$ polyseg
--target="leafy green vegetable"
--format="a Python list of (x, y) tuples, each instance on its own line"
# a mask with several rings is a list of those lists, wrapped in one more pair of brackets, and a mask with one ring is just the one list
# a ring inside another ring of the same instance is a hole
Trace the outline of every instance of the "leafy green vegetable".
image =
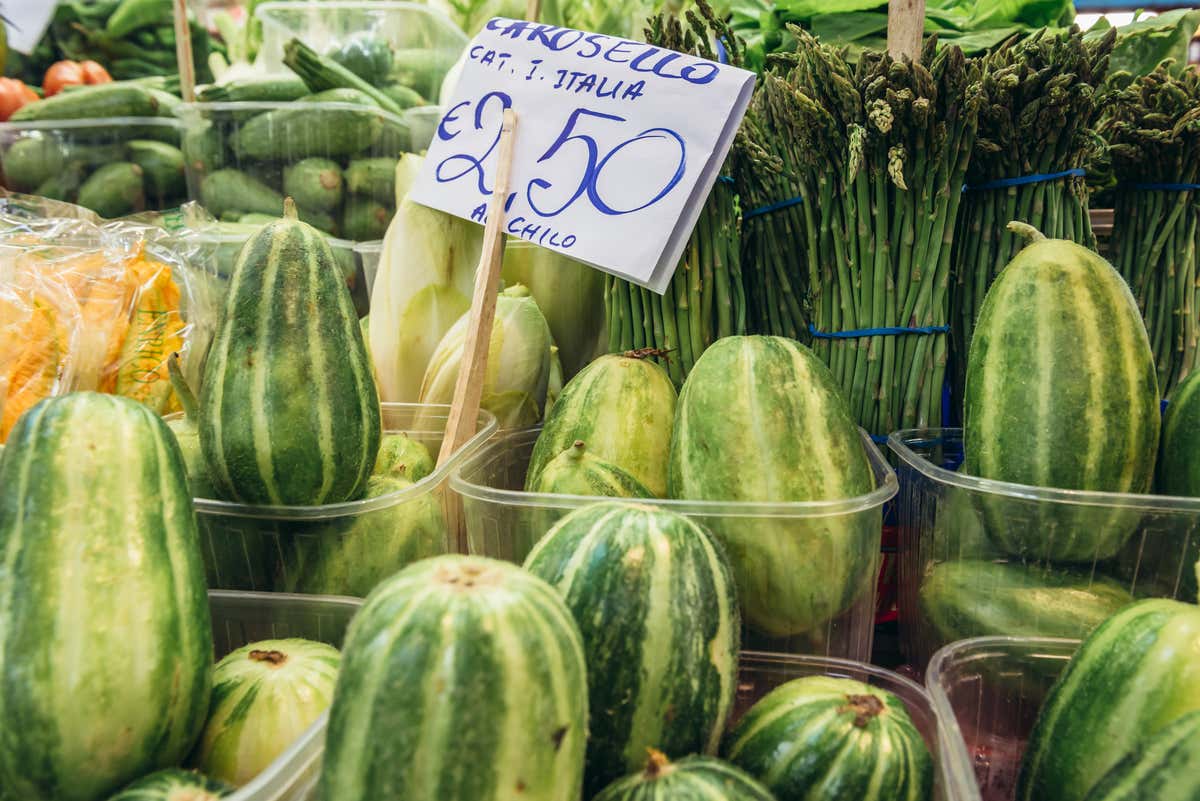
[[(1150, 74), (1165, 59), (1176, 59), (1175, 73), (1181, 71), (1187, 60), (1188, 45), (1200, 25), (1200, 9), (1178, 9), (1152, 17), (1140, 19), (1118, 29), (1119, 38), (1111, 57), (1110, 67), (1113, 72), (1126, 71), (1135, 76)], [(1091, 39), (1103, 36), (1108, 26), (1104, 24), (1089, 30), (1086, 36)]]

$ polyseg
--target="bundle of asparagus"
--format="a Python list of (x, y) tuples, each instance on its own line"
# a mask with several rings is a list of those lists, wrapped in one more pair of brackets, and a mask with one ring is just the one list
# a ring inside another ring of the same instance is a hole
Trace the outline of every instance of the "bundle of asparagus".
[[(1101, 131), (1109, 143), (1113, 169), (1119, 184), (1114, 194), (1114, 218), (1111, 248), (1113, 261), (1130, 286), (1144, 315), (1158, 369), (1159, 389), (1164, 395), (1198, 365), (1197, 342), (1200, 337), (1200, 288), (1197, 283), (1200, 240), (1200, 72), (1191, 69), (1176, 77), (1165, 63), (1153, 73), (1133, 81), (1106, 99)], [(1115, 76), (1125, 83), (1129, 76)]]
[(1030, 224), (1049, 237), (1068, 239), (1095, 249), (1088, 213), (1088, 195), (1082, 167), (1098, 141), (1094, 129), (1099, 109), (1098, 88), (1104, 80), (1116, 32), (1087, 44), (1077, 27), (1057, 34), (1045, 29), (1023, 40), (1010, 40), (985, 58), (983, 82), (985, 100), (979, 116), (979, 131), (968, 173), (968, 187), (959, 218), (954, 257), (954, 275), (951, 301), (955, 398), (961, 398), (971, 334), (985, 294), (998, 273), (1024, 245), (1024, 241), (1006, 228), (1008, 222), (1018, 220)]
[(955, 219), (975, 135), (981, 96), (979, 67), (955, 47), (940, 48), (930, 39), (918, 61), (896, 60), (885, 54), (865, 53), (853, 68), (842, 53), (796, 28), (797, 52), (774, 57), (759, 86), (746, 124), (748, 140), (739, 178), (748, 210), (747, 283), (755, 331), (792, 336), (811, 332), (816, 353), (831, 367), (859, 424), (877, 436), (902, 427), (941, 425), (942, 386), (947, 355), (948, 284)]
[[(606, 309), (610, 353), (652, 348), (663, 353), (656, 357), (679, 387), (701, 354), (718, 338), (746, 332), (746, 304), (742, 282), (740, 256), (741, 223), (737, 197), (729, 178), (724, 177), (715, 183), (667, 291), (663, 296), (609, 275), (606, 280)], [(703, 2), (699, 3), (700, 14), (688, 11), (688, 30), (675, 17), (659, 16), (651, 19), (645, 34), (647, 43), (715, 59), (709, 43), (710, 32), (725, 39), (731, 62), (738, 63), (737, 41)]]

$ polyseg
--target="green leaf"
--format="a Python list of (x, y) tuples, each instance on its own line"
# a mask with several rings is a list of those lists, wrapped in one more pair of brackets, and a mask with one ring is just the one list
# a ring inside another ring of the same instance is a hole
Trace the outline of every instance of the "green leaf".
[[(1186, 64), (1188, 45), (1200, 25), (1200, 9), (1179, 9), (1141, 20), (1119, 28), (1119, 38), (1110, 60), (1110, 71), (1127, 71), (1134, 75), (1150, 74), (1164, 59), (1176, 59), (1175, 71), (1182, 70)], [(1100, 36), (1102, 32), (1089, 31), (1087, 37)]]
[(824, 41), (842, 43), (848, 43), (869, 36), (878, 36), (887, 32), (887, 13), (869, 12), (850, 12), (849, 13), (823, 14), (812, 17), (810, 31)]

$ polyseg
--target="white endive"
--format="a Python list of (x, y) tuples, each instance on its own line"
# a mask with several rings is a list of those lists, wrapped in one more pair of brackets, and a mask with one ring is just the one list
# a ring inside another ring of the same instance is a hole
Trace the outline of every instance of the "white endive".
[[(527, 288), (518, 285), (505, 290), (497, 298), (495, 318), (489, 343), (488, 358), (480, 405), (497, 416), (499, 428), (518, 428), (532, 426), (542, 418), (552, 371), (552, 337), (546, 320)], [(469, 315), (464, 315), (447, 333), (438, 345), (426, 371), (420, 393), (421, 403), (451, 404), (462, 360), (467, 331)]]
[(559, 350), (564, 378), (569, 379), (598, 356), (606, 352), (607, 332), (605, 313), (605, 278), (602, 272), (559, 253), (510, 236), (506, 246), (501, 275), (508, 285), (521, 284), (528, 287), (543, 311)]
[(482, 226), (412, 202), (407, 195), (419, 172), (424, 157), (405, 153), (398, 163), (396, 175), (397, 210), (387, 230), (372, 291), (369, 338), (381, 399), (387, 402), (415, 402), (419, 399), (422, 378), (436, 346), (449, 329), (469, 308), (482, 242)]

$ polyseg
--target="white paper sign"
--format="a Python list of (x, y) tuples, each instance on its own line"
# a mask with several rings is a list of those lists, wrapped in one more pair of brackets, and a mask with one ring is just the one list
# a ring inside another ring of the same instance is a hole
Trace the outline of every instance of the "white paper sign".
[(5, 3), (3, 10), (4, 16), (8, 19), (7, 42), (10, 49), (27, 55), (35, 48), (48, 26), (57, 5), (57, 0), (23, 0), (23, 2)]
[(495, 173), (502, 112), (511, 106), (518, 115), (511, 188), (506, 208), (504, 232), (550, 248), (659, 292), (665, 291), (750, 100), (754, 79), (752, 72), (622, 38), (497, 17), (469, 44), (464, 69), (431, 144), (422, 171), (412, 191), (412, 200), (483, 224)]

